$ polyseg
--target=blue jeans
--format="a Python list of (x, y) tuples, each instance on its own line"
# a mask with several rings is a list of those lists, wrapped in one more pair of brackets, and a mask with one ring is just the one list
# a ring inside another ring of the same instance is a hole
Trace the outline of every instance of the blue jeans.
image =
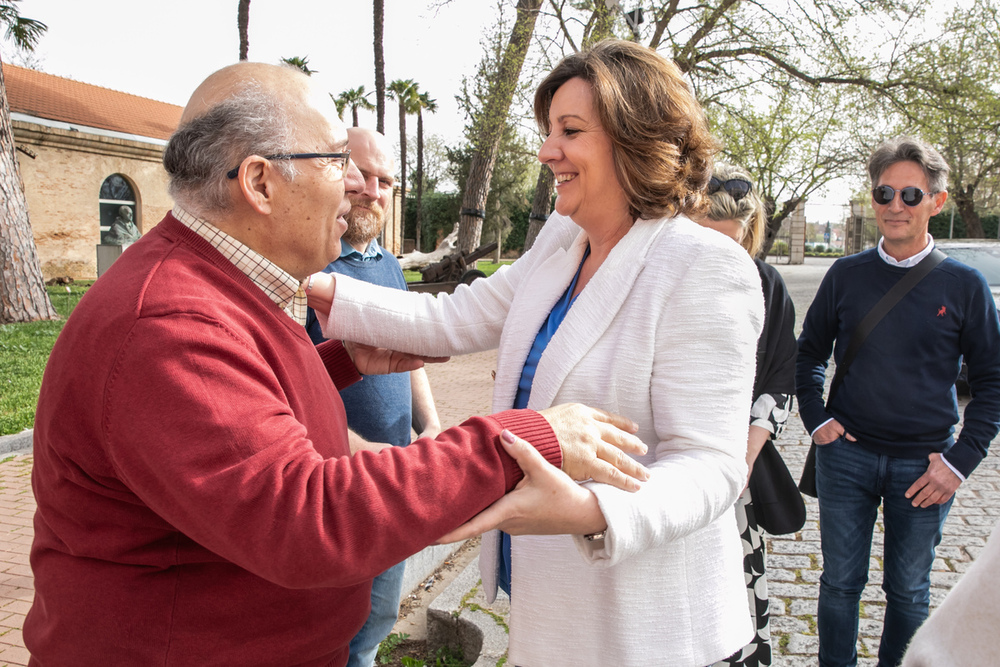
[(903, 493), (928, 469), (928, 459), (907, 459), (876, 454), (842, 437), (827, 445), (817, 447), (816, 459), (823, 565), (818, 606), (819, 660), (820, 667), (843, 667), (856, 665), (859, 603), (867, 581), (873, 529), (879, 505), (883, 505), (884, 531), (883, 564), (883, 587), (887, 600), (878, 667), (896, 667), (915, 631), (928, 615), (930, 576), (936, 548), (941, 539), (943, 525), (953, 500), (926, 508), (914, 508)]
[(346, 667), (373, 667), (379, 645), (390, 633), (398, 617), (405, 566), (405, 561), (388, 569), (373, 580), (371, 598), (371, 611), (368, 619), (349, 644), (350, 654)]

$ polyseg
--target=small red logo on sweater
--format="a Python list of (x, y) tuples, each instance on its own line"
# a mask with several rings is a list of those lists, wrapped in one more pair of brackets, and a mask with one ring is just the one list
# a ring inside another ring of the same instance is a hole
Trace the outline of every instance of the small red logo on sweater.
[(943, 317), (946, 313), (946, 307), (942, 305), (938, 311), (937, 313), (937, 317)]

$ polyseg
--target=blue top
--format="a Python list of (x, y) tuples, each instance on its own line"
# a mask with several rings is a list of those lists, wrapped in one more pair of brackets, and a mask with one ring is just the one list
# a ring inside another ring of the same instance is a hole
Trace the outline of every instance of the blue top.
[[(406, 446), (411, 441), (411, 393), (409, 373), (397, 373), (386, 375), (364, 375), (363, 379), (340, 392), (345, 408), (349, 428), (366, 440), (372, 442), (385, 442), (398, 446)], [(398, 260), (388, 253), (362, 258), (360, 253), (351, 249), (347, 255), (329, 264), (323, 271), (330, 273), (338, 273), (379, 285), (405, 290), (406, 285)], [(307, 314), (306, 331), (316, 345), (325, 340), (314, 312), (310, 307)], [(344, 243), (344, 249), (350, 248), (349, 244)]]
[(372, 239), (363, 252), (358, 251), (350, 244), (342, 240), (341, 243), (342, 248), (340, 258), (350, 258), (367, 261), (381, 258), (383, 254), (382, 250), (376, 239)]
[[(574, 278), (560, 299), (553, 307), (549, 315), (536, 336), (523, 366), (513, 407), (515, 409), (522, 409), (527, 407), (537, 365), (545, 349), (575, 300), (573, 294), (584, 262), (590, 254), (590, 248), (588, 244)], [(511, 549), (510, 536), (501, 532), (501, 555), (498, 572), (498, 586), (510, 596)]]
[[(995, 303), (987, 283), (979, 272), (948, 257), (916, 286), (877, 324), (858, 352), (828, 413), (823, 402), (824, 377), (832, 349), (835, 362), (840, 362), (859, 322), (888, 290), (910, 269), (889, 266), (874, 249), (837, 260), (827, 273), (807, 313), (798, 342), (796, 385), (802, 420), (810, 433), (833, 416), (868, 450), (902, 458), (925, 458), (932, 452), (946, 453), (947, 462), (967, 477), (984, 457), (1000, 426), (1000, 328)], [(955, 386), (963, 355), (967, 363), (973, 398), (964, 411), (964, 426), (956, 443), (953, 436), (959, 417)]]

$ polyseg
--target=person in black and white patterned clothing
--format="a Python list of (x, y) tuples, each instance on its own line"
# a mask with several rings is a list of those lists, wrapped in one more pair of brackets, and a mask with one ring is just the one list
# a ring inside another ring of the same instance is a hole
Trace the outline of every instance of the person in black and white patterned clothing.
[[(716, 165), (709, 187), (710, 209), (698, 222), (731, 237), (742, 245), (755, 260), (761, 279), (765, 305), (765, 321), (758, 343), (757, 366), (749, 428), (747, 462), (750, 471), (764, 443), (780, 434), (788, 417), (794, 392), (794, 374), (797, 347), (794, 332), (794, 307), (781, 277), (775, 269), (756, 257), (763, 241), (766, 219), (763, 204), (748, 175), (741, 169), (725, 165)], [(764, 667), (771, 664), (769, 617), (769, 598), (765, 566), (766, 555), (762, 532), (756, 520), (750, 489), (745, 489), (736, 505), (736, 515), (742, 539), (750, 610), (757, 631), (754, 639), (742, 649), (714, 666)]]

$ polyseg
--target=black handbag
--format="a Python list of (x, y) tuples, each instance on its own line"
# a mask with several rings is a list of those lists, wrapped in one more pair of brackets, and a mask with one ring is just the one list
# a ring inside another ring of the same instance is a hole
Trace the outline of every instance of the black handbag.
[(771, 439), (767, 439), (754, 463), (748, 486), (750, 490), (754, 512), (759, 526), (772, 535), (783, 535), (797, 532), (803, 527), (806, 517), (805, 504), (793, 478)]
[[(887, 313), (914, 287), (946, 257), (944, 253), (935, 248), (913, 268), (908, 271), (871, 309), (858, 325), (853, 333), (849, 344), (841, 363), (837, 366), (826, 404), (826, 410), (829, 412), (833, 399), (858, 351), (869, 334)], [(816, 443), (812, 442), (805, 463), (798, 487), (802, 493), (817, 498), (816, 481)]]

